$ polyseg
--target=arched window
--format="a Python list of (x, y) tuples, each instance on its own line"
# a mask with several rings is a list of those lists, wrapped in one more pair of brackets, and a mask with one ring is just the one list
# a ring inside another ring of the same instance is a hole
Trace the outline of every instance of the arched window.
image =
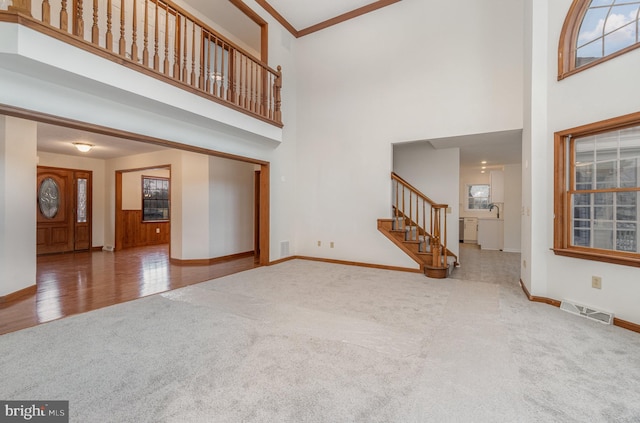
[(561, 35), (559, 49), (559, 70), (558, 79), (562, 79), (572, 74), (588, 68), (625, 53), (640, 46), (640, 25), (639, 21), (640, 11), (640, 1), (628, 0), (574, 0), (565, 20)]

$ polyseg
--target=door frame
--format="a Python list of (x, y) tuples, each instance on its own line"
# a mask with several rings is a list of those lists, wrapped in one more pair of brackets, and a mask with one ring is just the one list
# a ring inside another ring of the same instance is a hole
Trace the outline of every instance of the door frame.
[[(69, 250), (61, 252), (91, 251), (93, 247), (92, 242), (93, 214), (92, 204), (93, 194), (93, 171), (91, 170), (51, 166), (37, 165), (36, 172), (39, 176), (39, 170), (48, 171), (59, 171), (68, 172), (71, 176), (69, 183), (70, 187), (67, 187), (68, 191), (65, 195), (69, 197), (68, 204), (65, 204), (70, 221), (69, 222), (69, 233), (71, 237)], [(87, 179), (87, 204), (86, 204), (88, 247), (80, 249), (76, 249), (77, 231), (77, 208), (78, 204), (77, 191), (77, 179)], [(55, 254), (55, 252), (48, 253), (46, 252), (40, 254)], [(78, 174), (84, 175), (84, 178), (79, 178)], [(36, 221), (36, 229), (38, 226), (38, 221)], [(36, 191), (40, 187), (36, 185)]]

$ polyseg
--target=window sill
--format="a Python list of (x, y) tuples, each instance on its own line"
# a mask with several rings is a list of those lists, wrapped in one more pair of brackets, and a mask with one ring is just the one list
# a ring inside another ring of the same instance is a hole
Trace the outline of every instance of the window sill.
[(636, 267), (640, 267), (640, 258), (638, 255), (634, 255), (622, 253), (611, 254), (596, 252), (571, 249), (561, 249), (551, 248), (555, 255), (557, 255), (575, 258), (609, 263), (614, 264)]

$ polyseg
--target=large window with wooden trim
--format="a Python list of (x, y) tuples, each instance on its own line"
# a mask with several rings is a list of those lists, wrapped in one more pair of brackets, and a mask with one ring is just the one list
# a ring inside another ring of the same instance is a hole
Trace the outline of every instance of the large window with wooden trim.
[(557, 254), (629, 265), (640, 266), (640, 113), (629, 115), (560, 132), (555, 134), (555, 197), (554, 250)]
[(142, 176), (142, 199), (143, 221), (162, 221), (169, 220), (170, 212), (170, 203), (169, 178)]
[(561, 34), (559, 49), (559, 67), (558, 80), (603, 62), (609, 59), (623, 54), (640, 46), (640, 20), (640, 1), (634, 0), (574, 0), (567, 15)]

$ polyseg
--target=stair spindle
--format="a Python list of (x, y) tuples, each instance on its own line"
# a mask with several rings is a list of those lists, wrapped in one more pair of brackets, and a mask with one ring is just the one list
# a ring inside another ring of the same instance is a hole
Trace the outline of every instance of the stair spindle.
[(180, 78), (180, 34), (181, 30), (180, 25), (180, 20), (181, 16), (176, 13), (176, 23), (174, 27), (174, 53), (173, 78), (179, 80)]
[(93, 15), (92, 36), (92, 43), (96, 44), (97, 46), (99, 43), (99, 37), (98, 16), (98, 0), (94, 0), (93, 3)]
[(125, 28), (125, 1), (121, 0), (120, 9), (120, 30), (119, 49), (119, 53), (122, 57), (126, 55)]
[(41, 7), (42, 11), (42, 22), (46, 24), (50, 24), (50, 4), (48, 0), (44, 0), (42, 3)]
[(148, 39), (148, 0), (145, 0), (144, 20), (143, 43), (142, 62), (145, 67), (149, 67), (149, 62)]
[(131, 60), (138, 63), (137, 33), (137, 3), (136, 5), (137, 0), (133, 0), (133, 10), (132, 33), (131, 57)]
[(74, 31), (74, 35), (81, 37), (84, 37), (84, 32), (83, 9), (83, 0), (76, 0), (75, 3), (76, 7), (75, 10)]
[(195, 87), (197, 82), (196, 78), (195, 69), (195, 28), (195, 23), (193, 23), (192, 26), (192, 31), (191, 52), (191, 74), (190, 79), (191, 85)]
[(167, 3), (165, 3), (165, 30), (164, 51), (164, 55), (163, 70), (165, 75), (169, 76), (169, 58), (168, 60), (169, 54), (169, 7)]
[(155, 5), (154, 36), (154, 47), (153, 64), (153, 68), (155, 71), (159, 71), (159, 22), (160, 24), (159, 17), (159, 13), (158, 0), (155, 0)]
[(187, 19), (184, 19), (185, 23), (184, 24), (184, 31), (181, 31), (182, 38), (184, 39), (183, 44), (183, 50), (182, 75), (182, 81), (186, 83), (187, 81), (188, 74), (187, 73), (187, 52), (188, 48), (187, 43), (187, 38), (188, 40), (187, 34), (188, 30), (187, 29), (187, 23), (188, 25)]
[(67, 4), (67, 0), (63, 0), (61, 1), (60, 22), (60, 29), (65, 32), (68, 32), (68, 19)]

